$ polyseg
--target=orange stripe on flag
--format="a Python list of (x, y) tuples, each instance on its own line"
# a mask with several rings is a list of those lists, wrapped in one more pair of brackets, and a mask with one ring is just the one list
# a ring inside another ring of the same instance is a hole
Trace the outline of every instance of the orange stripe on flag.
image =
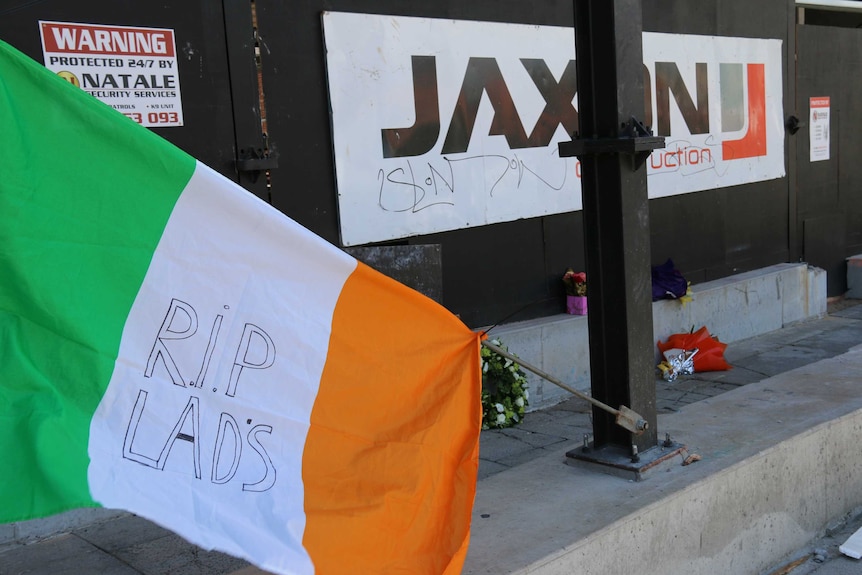
[(335, 309), (330, 345), (303, 455), (303, 478), (307, 521), (303, 542), (319, 574), (354, 573), (459, 574), (466, 554), (478, 466), (478, 443), (481, 420), (479, 337), (440, 305), (360, 263), (345, 285)]

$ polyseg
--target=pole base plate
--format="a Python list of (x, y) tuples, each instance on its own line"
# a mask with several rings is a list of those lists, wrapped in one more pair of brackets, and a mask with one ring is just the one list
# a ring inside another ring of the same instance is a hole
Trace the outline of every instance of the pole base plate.
[(591, 444), (587, 447), (580, 447), (566, 453), (566, 463), (635, 481), (641, 481), (661, 470), (665, 470), (673, 466), (681, 465), (687, 455), (686, 446), (672, 441), (669, 446), (663, 442), (658, 445), (640, 453), (634, 462), (630, 451), (620, 446), (608, 445), (596, 448)]

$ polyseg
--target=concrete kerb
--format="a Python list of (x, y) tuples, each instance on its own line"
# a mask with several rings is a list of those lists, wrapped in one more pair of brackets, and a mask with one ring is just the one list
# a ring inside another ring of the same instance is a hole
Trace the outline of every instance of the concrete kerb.
[[(724, 343), (730, 343), (777, 330), (802, 321), (823, 317), (827, 312), (826, 271), (802, 263), (786, 263), (772, 266), (692, 286), (693, 300), (685, 305), (675, 300), (660, 300), (652, 304), (654, 341), (664, 340), (673, 333), (685, 333), (704, 326)], [(586, 391), (590, 386), (588, 327), (586, 316), (560, 315), (502, 325), (488, 333), (491, 338), (500, 338), (510, 351), (576, 389)], [(568, 393), (532, 374), (527, 374), (530, 387), (530, 410), (549, 407), (569, 397)], [(656, 347), (655, 358), (656, 365), (661, 359)]]
[(821, 534), (829, 521), (862, 504), (862, 448), (858, 439), (862, 426), (862, 398), (858, 392), (858, 374), (862, 372), (862, 345), (844, 354), (688, 406), (680, 412), (659, 416), (660, 433), (668, 432), (704, 459), (687, 467), (678, 466), (639, 484), (562, 464), (564, 452), (577, 444), (563, 446), (555, 453), (480, 481), (474, 510), (472, 540), (463, 574), (599, 574), (643, 571), (667, 574), (757, 574)]

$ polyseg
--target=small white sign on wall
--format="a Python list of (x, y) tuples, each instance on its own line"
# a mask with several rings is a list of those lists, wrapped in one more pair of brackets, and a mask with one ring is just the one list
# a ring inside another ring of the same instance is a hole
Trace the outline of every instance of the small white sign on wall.
[(828, 160), (830, 157), (830, 97), (812, 97), (810, 100), (809, 132), (810, 136), (810, 162)]

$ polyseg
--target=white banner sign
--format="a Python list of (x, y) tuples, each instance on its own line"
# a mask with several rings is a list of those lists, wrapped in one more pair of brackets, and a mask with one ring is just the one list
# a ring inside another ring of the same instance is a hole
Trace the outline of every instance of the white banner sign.
[[(354, 245), (577, 210), (581, 209), (580, 166), (576, 158), (559, 158), (558, 143), (570, 140), (578, 125), (573, 28), (327, 12), (323, 15), (342, 239), (343, 245)], [(647, 161), (649, 196), (655, 198), (784, 177), (784, 138), (782, 96), (781, 40), (772, 40), (644, 33), (643, 46), (648, 107), (641, 120), (666, 138), (666, 149), (654, 152)]]
[(149, 127), (183, 126), (183, 118), (174, 34), (173, 30), (122, 26), (107, 26), (75, 23), (39, 21), (45, 66), (49, 69), (140, 124)]

